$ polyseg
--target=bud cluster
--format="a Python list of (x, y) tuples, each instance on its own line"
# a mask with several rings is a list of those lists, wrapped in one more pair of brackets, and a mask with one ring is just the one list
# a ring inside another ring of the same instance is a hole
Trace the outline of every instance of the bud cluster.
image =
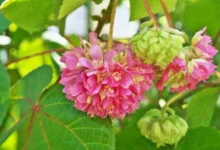
[(196, 88), (196, 85), (201, 81), (205, 82), (212, 74), (214, 71), (216, 67), (213, 63), (213, 58), (217, 51), (211, 44), (211, 39), (210, 37), (206, 35), (201, 35), (205, 32), (205, 28), (197, 33), (196, 33), (194, 37), (192, 39), (191, 45), (183, 48), (182, 50), (181, 48), (180, 54), (174, 58), (172, 62), (167, 66), (157, 83), (157, 89), (162, 90), (166, 85), (170, 85), (172, 93), (173, 92), (180, 92), (184, 91), (188, 89), (192, 89)]
[(149, 111), (139, 120), (138, 125), (139, 129), (140, 127), (141, 134), (152, 141), (157, 144), (157, 147), (164, 146), (167, 144), (172, 145), (179, 141), (185, 135), (187, 131), (188, 127), (187, 123), (180, 117), (176, 115), (175, 114), (173, 110), (170, 111), (171, 113), (172, 114), (166, 113), (164, 117), (161, 116), (161, 110), (155, 109), (153, 109)]
[(132, 49), (135, 54), (142, 59), (145, 63), (150, 64), (161, 67), (162, 68), (166, 67), (179, 53), (183, 46), (182, 46), (185, 41), (184, 37), (184, 33), (174, 29), (170, 28), (155, 28), (155, 27), (143, 31), (133, 37), (131, 40), (132, 45), (133, 45)]
[(187, 44), (188, 36), (183, 32), (174, 29), (168, 28), (157, 28), (153, 27), (155, 28), (146, 29), (142, 31), (136, 35), (131, 39), (132, 49), (133, 53), (145, 63), (149, 64), (154, 65), (157, 74), (156, 74), (159, 78), (156, 85), (159, 90), (163, 90), (164, 87), (168, 85), (171, 87), (171, 92), (180, 92), (184, 91), (188, 89), (192, 89), (196, 88), (196, 85), (201, 81), (205, 82), (212, 74), (216, 67), (213, 63), (213, 58), (217, 51), (212, 45), (210, 36), (204, 35), (205, 28), (195, 34), (191, 41), (190, 45), (185, 47), (182, 45)]

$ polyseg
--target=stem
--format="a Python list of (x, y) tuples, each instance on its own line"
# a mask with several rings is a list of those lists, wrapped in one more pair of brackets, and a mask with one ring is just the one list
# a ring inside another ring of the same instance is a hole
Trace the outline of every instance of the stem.
[(116, 11), (116, 10), (118, 2), (118, 0), (114, 0), (114, 3), (112, 9), (110, 21), (110, 29), (109, 34), (108, 45), (108, 49), (109, 51), (112, 47), (113, 37), (114, 24)]
[(27, 56), (14, 60), (9, 62), (5, 64), (6, 67), (10, 65), (11, 64), (24, 60), (37, 56), (48, 54), (54, 52), (63, 52), (67, 50), (68, 49), (53, 49), (55, 50), (50, 50), (42, 52), (37, 53)]
[(110, 19), (110, 15), (109, 14), (111, 13), (113, 2), (113, 0), (110, 0), (110, 1), (106, 10), (106, 13), (103, 13), (102, 17), (101, 18), (98, 22), (98, 24), (95, 30), (95, 31), (97, 34), (98, 35), (101, 33), (102, 29), (106, 22), (107, 23)]
[(177, 150), (178, 148), (178, 143), (179, 142), (175, 143), (174, 148), (174, 150)]
[(169, 12), (164, 1), (165, 0), (160, 0), (161, 4), (163, 9), (169, 25), (169, 27), (174, 28), (174, 26)]
[[(90, 17), (92, 12), (91, 1), (87, 1), (88, 10), (87, 13), (87, 17), (89, 18)], [(92, 31), (90, 29), (91, 27), (91, 23), (92, 25), (91, 19), (88, 19), (87, 23), (87, 29), (88, 33)], [(86, 29), (85, 28), (85, 30), (86, 30)], [(87, 36), (88, 38), (88, 35)]]
[(177, 94), (169, 100), (168, 101), (162, 109), (162, 117), (165, 117), (166, 111), (166, 110), (169, 106), (171, 104), (177, 100), (187, 92), (182, 92)]
[(143, 0), (143, 2), (149, 15), (152, 20), (153, 18), (154, 24), (155, 25), (153, 26), (158, 27), (158, 23), (156, 17), (153, 13), (147, 0)]

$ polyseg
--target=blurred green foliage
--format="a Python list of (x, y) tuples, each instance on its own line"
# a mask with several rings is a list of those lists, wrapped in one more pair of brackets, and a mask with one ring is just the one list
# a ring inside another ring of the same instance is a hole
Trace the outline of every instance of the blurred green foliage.
[[(145, 17), (149, 15), (148, 14), (144, 5), (143, 6), (143, 1), (141, 0), (130, 0), (130, 8), (131, 10), (130, 14), (130, 18), (131, 22), (133, 20), (137, 20)], [(150, 0), (148, 1), (150, 6), (151, 6), (151, 8), (154, 13), (158, 13), (163, 12), (162, 5), (161, 7), (160, 0)], [(165, 0), (166, 5), (170, 11), (174, 9), (176, 5), (177, 0)]]
[(83, 5), (86, 1), (87, 0), (73, 0), (75, 1), (69, 0), (63, 0), (63, 3), (60, 9), (59, 15), (58, 18), (61, 19), (70, 13), (77, 8)]
[(187, 110), (187, 117), (188, 123), (191, 128), (201, 126), (209, 126), (214, 112), (219, 95), (220, 88), (219, 87), (217, 88), (208, 88), (201, 91), (193, 95), (190, 100)]
[(0, 126), (1, 126), (5, 116), (6, 116), (7, 111), (9, 102), (8, 100), (9, 98), (9, 93), (10, 85), (9, 76), (5, 69), (4, 68), (4, 67), (1, 63), (0, 65), (0, 82), (1, 80), (0, 85), (0, 111), (1, 109), (0, 118)]
[[(8, 27), (10, 23), (4, 16), (2, 12), (0, 12), (0, 33), (1, 33), (8, 28)], [(5, 0), (0, 0), (0, 4), (3, 4), (1, 3)]]

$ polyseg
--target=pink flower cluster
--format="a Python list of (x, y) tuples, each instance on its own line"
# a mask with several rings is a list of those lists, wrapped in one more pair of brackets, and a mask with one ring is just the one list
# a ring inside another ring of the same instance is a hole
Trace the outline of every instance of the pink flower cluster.
[[(84, 41), (83, 47), (74, 48), (72, 51), (65, 52), (61, 58), (61, 61), (66, 65), (62, 70), (61, 78), (60, 82), (64, 87), (63, 91), (68, 99), (74, 102), (75, 107), (80, 110), (88, 113), (91, 117), (98, 116), (105, 118), (109, 116), (112, 118), (123, 118), (127, 113), (131, 113), (135, 110), (139, 108), (139, 102), (144, 99), (144, 92), (148, 90), (153, 85), (153, 81), (155, 77), (156, 67), (144, 63), (132, 55), (130, 48), (126, 48), (125, 44), (115, 44), (111, 50), (107, 51), (105, 44), (99, 42), (95, 33), (90, 33), (89, 38), (89, 43)], [(202, 81), (205, 82), (214, 71), (216, 67), (213, 63), (213, 58), (217, 51), (211, 44), (211, 37), (204, 35), (205, 29), (196, 33), (192, 40), (191, 46), (185, 47), (164, 70), (160, 71), (158, 80), (156, 86), (159, 90), (163, 90), (165, 86), (169, 85), (172, 92), (181, 92), (190, 89), (194, 89), (198, 83)]]
[(74, 101), (74, 106), (78, 109), (87, 113), (92, 116), (99, 116), (103, 118), (109, 116), (112, 118), (123, 118), (127, 113), (131, 113), (135, 110), (139, 108), (139, 102), (144, 99), (143, 96), (145, 91), (149, 89), (153, 84), (153, 80), (155, 76), (154, 69), (152, 66), (145, 64), (141, 62), (137, 59), (132, 57), (131, 51), (127, 49), (124, 45), (115, 45), (111, 51), (103, 52), (104, 46), (99, 44), (95, 33), (90, 33), (90, 43), (84, 44), (84, 48), (75, 48), (71, 51), (65, 52), (60, 60), (67, 66), (61, 70), (62, 71), (60, 83), (65, 86), (63, 90), (69, 100)]
[(168, 85), (168, 83), (171, 87), (171, 91), (174, 92), (180, 92), (184, 91), (188, 89), (192, 89), (196, 88), (196, 85), (201, 81), (205, 82), (214, 71), (216, 67), (212, 62), (213, 58), (213, 57), (217, 52), (217, 51), (211, 44), (211, 39), (208, 35), (203, 35), (206, 29), (204, 27), (204, 29), (196, 33), (194, 37), (192, 39), (192, 45), (188, 47), (185, 48), (181, 53), (179, 57), (177, 56), (168, 66), (164, 71), (161, 78), (159, 79), (157, 83), (157, 87), (159, 90), (163, 90), (164, 86)]

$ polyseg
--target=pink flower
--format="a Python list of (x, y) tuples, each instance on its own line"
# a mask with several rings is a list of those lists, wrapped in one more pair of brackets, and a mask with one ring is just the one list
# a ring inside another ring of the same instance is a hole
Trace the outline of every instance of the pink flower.
[(194, 50), (196, 53), (200, 58), (204, 58), (210, 61), (213, 57), (213, 56), (217, 54), (218, 51), (212, 46), (212, 41), (210, 36), (204, 35), (203, 35), (206, 29), (207, 28), (203, 28), (202, 30), (196, 33), (192, 39), (192, 45), (194, 48)]
[(60, 83), (65, 86), (63, 90), (69, 100), (74, 101), (74, 106), (78, 109), (82, 111), (86, 112), (92, 116), (99, 116), (103, 118), (109, 116), (112, 118), (123, 118), (127, 113), (131, 113), (135, 110), (139, 108), (139, 103), (143, 98), (144, 92), (149, 89), (152, 85), (154, 76), (155, 76), (153, 67), (142, 63), (138, 60), (134, 58), (132, 58), (130, 50), (126, 50), (124, 45), (118, 44), (114, 45), (113, 49), (109, 51), (104, 53), (101, 47), (97, 44), (98, 42), (95, 34), (91, 32), (90, 36), (90, 43), (91, 47), (84, 46), (84, 48), (76, 48), (63, 54), (61, 60), (66, 66), (62, 71)]
[(216, 55), (217, 51), (211, 44), (211, 37), (207, 36), (208, 35), (203, 35), (206, 29), (205, 27), (204, 29), (196, 33), (192, 39), (192, 45), (188, 47), (185, 47), (180, 54), (181, 59), (180, 60), (177, 56), (173, 61), (173, 62), (169, 64), (165, 70), (163, 72), (162, 77), (158, 80), (157, 85), (158, 90), (163, 90), (164, 86), (168, 85), (171, 87), (171, 91), (174, 92), (180, 92), (184, 91), (188, 89), (194, 89), (198, 83), (202, 81), (205, 82), (211, 75), (214, 71), (216, 67), (216, 66), (212, 64), (214, 55)]
[(214, 71), (216, 67), (215, 65), (214, 65), (210, 62), (203, 59), (192, 59), (187, 65), (187, 70), (186, 79), (188, 84), (188, 88), (190, 88), (191, 89), (196, 87), (196, 84), (200, 82), (201, 81), (205, 82)]
[(158, 81), (156, 86), (160, 91), (164, 89), (164, 85), (165, 86), (169, 84), (172, 92), (179, 92), (184, 91), (188, 88), (187, 87), (185, 80), (186, 67), (186, 63), (184, 59), (181, 59), (177, 57), (175, 57), (173, 61), (168, 66), (164, 71), (161, 78)]
[(162, 76), (158, 81), (157, 84), (157, 88), (162, 91), (165, 85), (169, 84), (171, 88), (171, 92), (182, 92), (188, 89), (188, 90), (196, 88), (196, 85), (200, 82), (202, 81), (205, 82), (215, 70), (216, 66), (214, 65), (210, 62), (204, 59), (193, 59), (188, 62), (186, 67), (186, 62), (182, 59), (180, 59), (176, 57), (173, 62), (169, 64), (169, 65), (165, 70)]

